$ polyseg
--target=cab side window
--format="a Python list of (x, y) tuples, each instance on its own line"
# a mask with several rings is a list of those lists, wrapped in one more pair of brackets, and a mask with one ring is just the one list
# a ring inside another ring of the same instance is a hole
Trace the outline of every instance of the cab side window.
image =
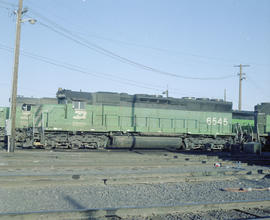
[(25, 111), (31, 111), (31, 105), (29, 104), (23, 104), (22, 106), (22, 110)]
[(85, 102), (77, 101), (73, 101), (73, 108), (76, 109), (85, 109)]

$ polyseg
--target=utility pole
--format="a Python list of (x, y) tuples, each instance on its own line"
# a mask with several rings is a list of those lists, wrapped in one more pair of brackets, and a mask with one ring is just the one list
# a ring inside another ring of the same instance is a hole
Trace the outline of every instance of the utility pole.
[(162, 92), (162, 94), (165, 94), (167, 99), (169, 97), (168, 84), (167, 87), (166, 91)]
[(32, 18), (30, 18), (22, 20), (22, 15), (28, 11), (27, 9), (23, 9), (23, 0), (19, 0), (18, 6), (18, 10), (15, 13), (17, 17), (16, 24), (16, 31), (15, 52), (14, 58), (13, 77), (12, 84), (11, 103), (8, 126), (6, 127), (9, 127), (7, 132), (8, 134), (8, 152), (14, 152), (16, 140), (15, 141), (16, 135), (16, 107), (17, 95), (18, 75), (19, 59), (20, 45), (21, 25), (21, 23), (28, 21), (31, 24), (35, 24), (36, 20)]
[(167, 99), (169, 97), (169, 93), (168, 88), (167, 89), (164, 93), (165, 93)]
[(245, 73), (242, 73), (242, 68), (244, 67), (248, 67), (251, 65), (245, 65), (239, 64), (241, 65), (236, 65), (233, 67), (239, 67), (240, 69), (240, 71), (238, 75), (239, 75), (239, 99), (238, 106), (238, 110), (241, 111), (242, 107), (242, 82), (245, 78), (246, 80)]
[(9, 119), (10, 124), (8, 123), (11, 129), (7, 131), (8, 135), (8, 152), (14, 152), (16, 140), (15, 141), (16, 133), (16, 129), (15, 131), (16, 125), (16, 107), (17, 95), (18, 75), (19, 59), (20, 45), (21, 25), (21, 23), (28, 22), (31, 24), (35, 24), (36, 20), (32, 18), (30, 18), (22, 20), (22, 15), (28, 11), (27, 9), (23, 9), (23, 0), (19, 0), (18, 6), (18, 10), (15, 13), (17, 17), (16, 24), (16, 34), (15, 49), (14, 62), (13, 73), (12, 88), (11, 101), (11, 105)]
[(226, 103), (226, 89), (224, 89), (224, 100)]
[(166, 95), (166, 98), (170, 97), (169, 96), (169, 92), (167, 88), (166, 91), (165, 91), (161, 93)]
[(10, 115), (11, 123), (11, 130), (9, 143), (8, 148), (8, 152), (14, 152), (15, 146), (16, 129), (15, 131), (16, 126), (15, 121), (16, 123), (16, 104), (17, 92), (18, 76), (19, 56), (20, 48), (20, 44), (21, 24), (22, 10), (23, 4), (23, 0), (19, 0), (19, 4), (18, 9), (16, 13), (17, 17), (16, 26), (16, 33), (15, 52), (14, 60), (13, 77), (12, 86), (11, 103), (11, 107), (10, 111), (11, 111)]

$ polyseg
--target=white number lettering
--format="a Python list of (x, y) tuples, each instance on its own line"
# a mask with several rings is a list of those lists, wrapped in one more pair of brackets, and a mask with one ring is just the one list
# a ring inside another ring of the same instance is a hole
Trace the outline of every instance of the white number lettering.
[(213, 126), (218, 124), (220, 125), (224, 124), (222, 125), (227, 126), (228, 124), (228, 120), (227, 118), (223, 118), (223, 121), (222, 118), (217, 119), (216, 117), (210, 118), (212, 117), (207, 117), (206, 120), (207, 125), (213, 125)]
[(206, 121), (207, 125), (211, 125), (211, 117), (207, 117)]
[(212, 124), (215, 125), (217, 124), (217, 120), (215, 116), (212, 120)]

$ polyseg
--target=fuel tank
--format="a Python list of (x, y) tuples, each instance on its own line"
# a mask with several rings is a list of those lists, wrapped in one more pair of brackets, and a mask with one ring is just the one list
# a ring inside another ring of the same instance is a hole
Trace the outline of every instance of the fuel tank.
[(179, 148), (182, 144), (182, 139), (179, 137), (163, 137), (135, 136), (113, 136), (112, 139), (111, 145), (108, 146), (108, 148), (121, 148), (140, 149), (144, 148), (145, 149), (149, 148), (153, 149), (172, 148)]

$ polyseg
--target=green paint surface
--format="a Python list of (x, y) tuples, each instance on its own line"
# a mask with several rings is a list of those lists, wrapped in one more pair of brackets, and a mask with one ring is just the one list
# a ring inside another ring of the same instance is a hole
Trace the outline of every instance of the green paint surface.
[[(185, 111), (165, 109), (137, 108), (119, 106), (101, 105), (86, 105), (86, 109), (74, 109), (70, 103), (66, 105), (55, 105), (50, 107), (44, 115), (43, 121), (44, 126), (48, 130), (82, 131), (98, 131), (102, 132), (111, 131), (152, 132), (175, 133), (211, 134), (231, 134), (231, 113), (197, 112), (199, 111)], [(44, 105), (42, 110), (44, 110), (50, 106)]]
[(8, 120), (9, 112), (9, 108), (7, 107), (0, 107), (0, 127), (5, 127), (5, 122), (7, 118)]
[(266, 120), (266, 132), (269, 133), (270, 131), (270, 115), (267, 115)]
[[(22, 105), (17, 105), (16, 122), (16, 127), (21, 128), (42, 127), (48, 130), (79, 131), (90, 131), (103, 132), (112, 131), (135, 132), (151, 132), (174, 133), (207, 134), (217, 134), (224, 135), (232, 133), (232, 114), (230, 113), (174, 110), (168, 109), (146, 108), (141, 108), (129, 106), (93, 105), (85, 105), (85, 109), (74, 109), (72, 104), (44, 104), (42, 105), (32, 105), (31, 110), (27, 111), (23, 110)], [(8, 115), (8, 108), (0, 108), (0, 126), (4, 126), (5, 121)]]
[(251, 125), (249, 126), (254, 126), (254, 120), (250, 120), (238, 119), (232, 119), (232, 124), (237, 124), (237, 123), (241, 125), (242, 126), (246, 126)]

